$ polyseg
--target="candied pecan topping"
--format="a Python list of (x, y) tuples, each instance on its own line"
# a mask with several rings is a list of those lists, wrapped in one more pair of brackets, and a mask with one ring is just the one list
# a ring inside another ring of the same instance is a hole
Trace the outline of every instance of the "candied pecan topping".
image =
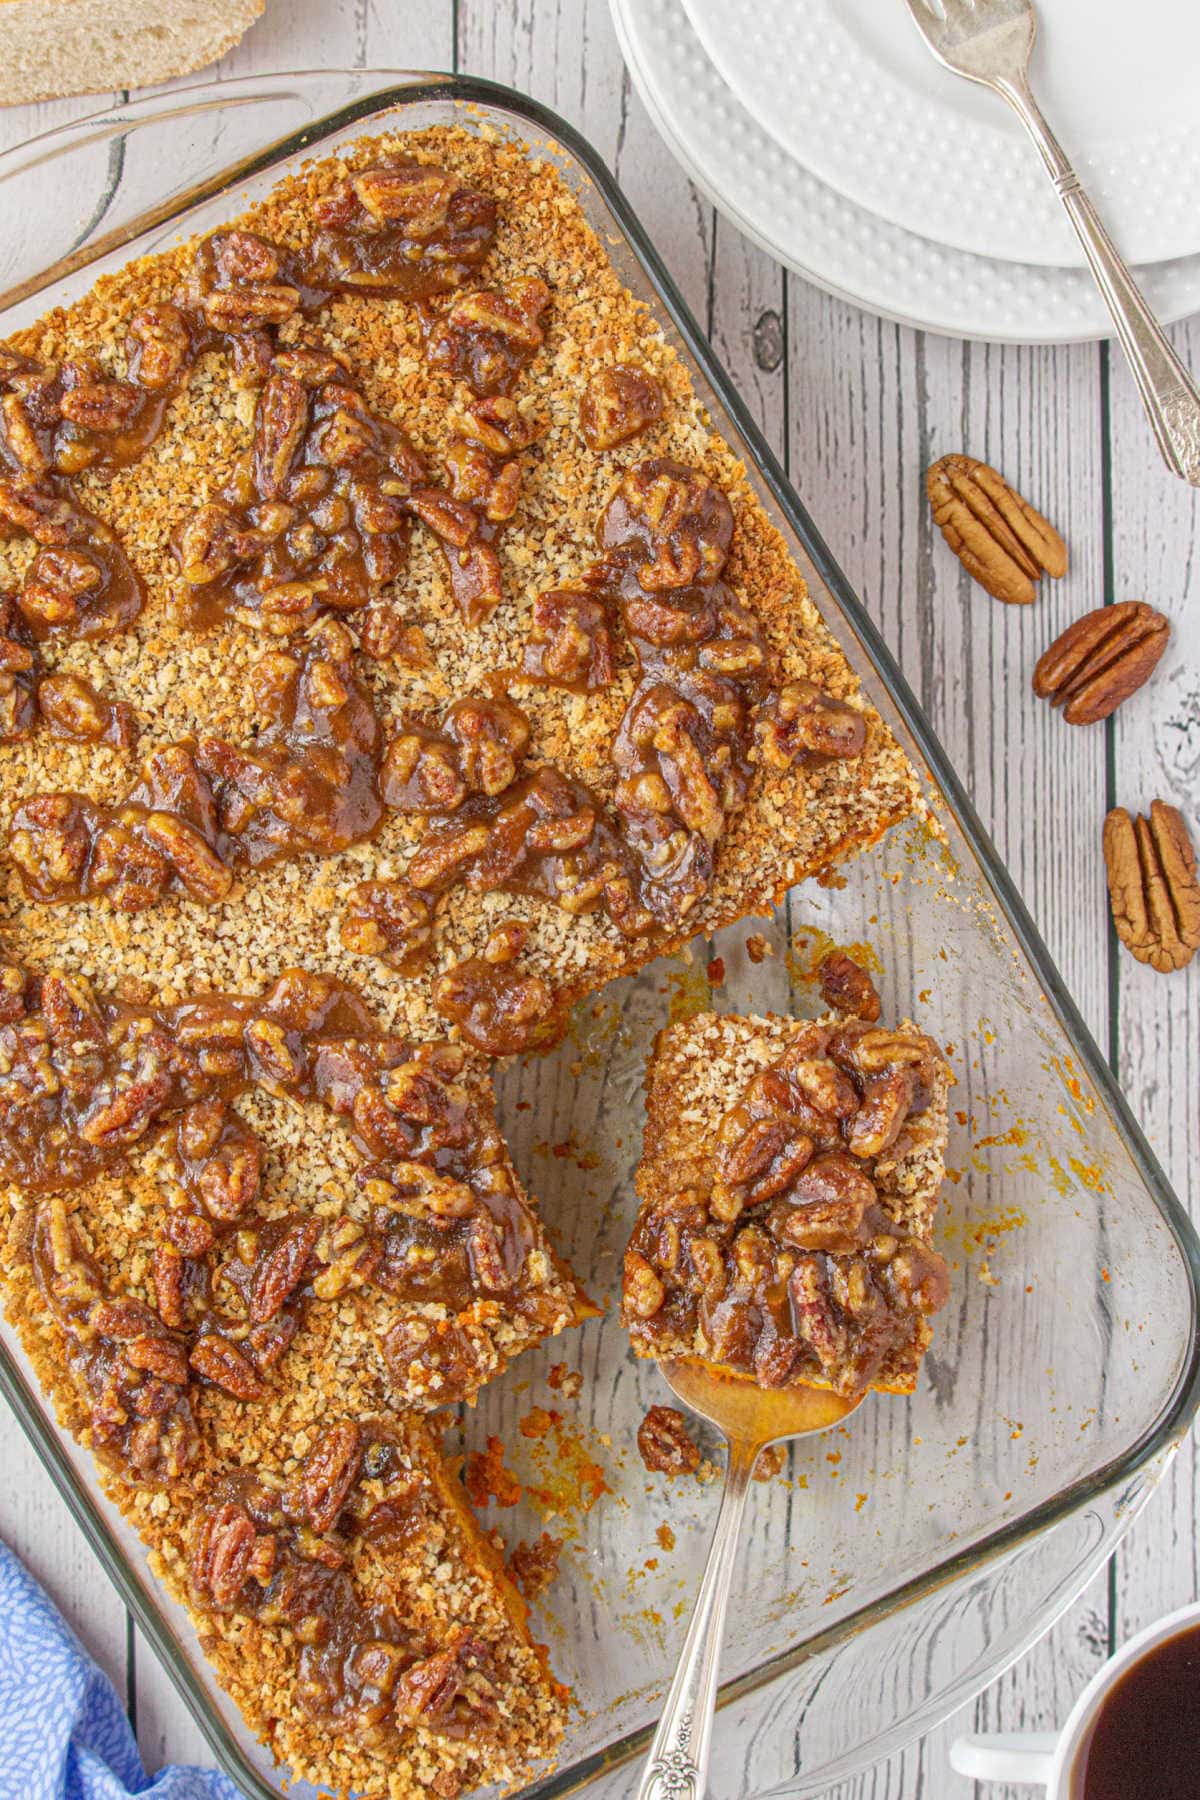
[(615, 801), (626, 838), (642, 866), (644, 899), (661, 920), (673, 923), (696, 906), (710, 886), (718, 847), (730, 811), (742, 800), (749, 783), (750, 710), (768, 689), (769, 657), (756, 617), (740, 605), (721, 578), (733, 526), (728, 499), (698, 472), (661, 458), (640, 463), (626, 473), (601, 522), (599, 543), (609, 553), (592, 578), (613, 586), (638, 660), (640, 677), (614, 741), (613, 755), (619, 778)]
[(63, 483), (38, 488), (0, 479), (0, 525), (28, 535), (41, 546), (27, 569), (14, 601), (34, 639), (56, 635), (87, 638), (107, 635), (127, 627), (140, 614), (144, 597), (142, 585), (115, 537), (101, 521), (79, 507), (67, 494)]
[(615, 675), (615, 644), (608, 607), (603, 599), (583, 588), (567, 587), (546, 591), (535, 598), (530, 636), (525, 648), (521, 673), (525, 679), (584, 693), (598, 691), (610, 685)]
[(859, 1018), (870, 1023), (876, 1022), (880, 1015), (881, 1006), (878, 993), (868, 972), (844, 951), (832, 950), (825, 955), (818, 968), (821, 993), (827, 1004), (837, 1012)]
[(86, 679), (64, 672), (42, 677), (37, 686), (37, 705), (40, 715), (54, 735), (76, 743), (106, 742), (120, 749), (133, 749), (137, 735), (136, 719), (132, 709), (125, 702), (111, 702), (100, 696)]
[(191, 362), (195, 349), (195, 334), (191, 323), (182, 309), (171, 303), (158, 303), (139, 310), (130, 321), (126, 342), (130, 381), (156, 394), (173, 389)]
[(624, 1259), (623, 1314), (636, 1342), (653, 1355), (656, 1345), (688, 1345), (700, 1356), (770, 1387), (816, 1379), (852, 1397), (892, 1370), (904, 1371), (928, 1339), (927, 1315), (943, 1304), (948, 1290), (945, 1263), (928, 1245), (898, 1225), (882, 1204), (874, 1177), (875, 1161), (894, 1144), (908, 1117), (928, 1107), (939, 1059), (930, 1039), (851, 1021), (803, 1026), (776, 1062), (758, 1073), (720, 1123), (710, 1190), (685, 1190), (643, 1208)]
[(183, 1071), (170, 1035), (150, 1020), (146, 1029), (131, 1030), (131, 1015), (118, 1006), (100, 1007), (84, 979), (51, 974), (42, 979), (39, 990), (17, 1017), (0, 1026), (0, 1171), (34, 1192), (78, 1185), (98, 1169), (116, 1161), (173, 1104), (178, 1107), (185, 1091)]
[(202, 506), (183, 528), (173, 549), (190, 592), (193, 618), (202, 624), (229, 613), (243, 623), (276, 635), (291, 635), (327, 612), (364, 614), (364, 643), (394, 649), (401, 623), (384, 591), (402, 575), (408, 558), (411, 495), (424, 476), (423, 462), (398, 427), (373, 415), (344, 363), (335, 356), (299, 349), (275, 355), (257, 400), (254, 442), (219, 501)]
[(394, 810), (427, 814), (453, 813), (470, 794), (499, 795), (514, 782), (530, 736), (529, 720), (519, 707), (507, 700), (469, 696), (450, 705), (437, 728), (414, 726), (397, 736), (388, 747), (381, 773), (381, 790), (385, 803)]
[(253, 386), (264, 378), (270, 365), (274, 330), (297, 315), (304, 300), (320, 297), (307, 292), (303, 275), (292, 266), (285, 250), (259, 235), (239, 228), (216, 233), (201, 243), (196, 252), (185, 296), (188, 307), (198, 315), (209, 332), (228, 337), (234, 356), (235, 376)]
[(494, 200), (442, 168), (396, 157), (358, 171), (313, 207), (318, 226), (311, 253), (314, 277), (318, 284), (353, 291), (418, 300), (462, 285), (487, 257), (494, 239), (497, 209)]
[(601, 451), (611, 449), (632, 441), (662, 416), (663, 398), (661, 386), (644, 368), (634, 364), (618, 364), (598, 370), (590, 380), (580, 404), (580, 428), (585, 441), (592, 450)]
[(152, 1308), (137, 1299), (113, 1295), (105, 1288), (98, 1266), (84, 1247), (62, 1197), (51, 1197), (37, 1207), (30, 1257), (36, 1280), (65, 1337), (67, 1367), (89, 1409), (88, 1438), (94, 1453), (132, 1484), (156, 1485), (173, 1481), (187, 1471), (200, 1444), (189, 1401), (189, 1374), (184, 1343)]
[(450, 1646), (409, 1667), (396, 1683), (394, 1706), (397, 1718), (412, 1724), (420, 1724), (450, 1738), (464, 1737), (489, 1728), (500, 1717), (495, 1698), (494, 1672), (487, 1646), (465, 1627), (457, 1632)]
[[(616, 820), (586, 786), (549, 767), (518, 780), (504, 768), (476, 799), (445, 732), (414, 725), (390, 749), (383, 790), (388, 803), (412, 812), (454, 814), (453, 822), (428, 830), (407, 872), (414, 887), (435, 894), (461, 881), (472, 888), (546, 894), (573, 912), (603, 906), (624, 936), (641, 935), (658, 920), (673, 927), (707, 894), (729, 815), (745, 796), (751, 775), (753, 712), (770, 691), (770, 658), (758, 621), (721, 580), (733, 529), (727, 498), (695, 470), (659, 457), (628, 470), (600, 522), (600, 545), (607, 553), (578, 587), (550, 590), (535, 601), (533, 631), (521, 675), (587, 691), (611, 682), (614, 664), (609, 615), (619, 609), (637, 658), (639, 678), (614, 740)], [(865, 722), (855, 710), (799, 680), (769, 699), (762, 731), (764, 760), (786, 767), (802, 749), (812, 758), (855, 755), (865, 744)], [(429, 505), (444, 514), (435, 528), (464, 556), (474, 540), (470, 520), (453, 512), (444, 490), (428, 490)], [(426, 494), (413, 496), (422, 517)]]
[(806, 761), (852, 758), (860, 754), (866, 742), (866, 722), (862, 714), (845, 702), (836, 700), (811, 683), (799, 678), (787, 682), (780, 691), (769, 696), (759, 713), (758, 726), (760, 753), (769, 768), (786, 769), (802, 756)]
[(519, 277), (502, 290), (483, 290), (460, 295), (445, 312), (425, 318), (426, 360), (465, 381), (476, 395), (483, 397), (510, 394), (525, 366), (545, 343), (545, 331), (540, 321), (550, 305), (550, 289), (536, 277)]
[(414, 488), (410, 503), (413, 513), (424, 523), (438, 541), (453, 596), (467, 625), (483, 623), (502, 598), (501, 569), (497, 546), (504, 525), (514, 516), (520, 496), (521, 472), (514, 455), (530, 438), (519, 433), (510, 434), (514, 449), (497, 451), (489, 446), (502, 434), (483, 418), (485, 407), (499, 408), (499, 400), (482, 402), (478, 410), (464, 416), (460, 435), (451, 437), (444, 452), (445, 485)]
[[(156, 1012), (96, 998), (83, 980), (49, 976), (31, 985), (13, 968), (0, 987), (0, 1174), (35, 1194), (78, 1186), (102, 1169), (120, 1168), (129, 1147), (175, 1119), (178, 1198), (164, 1220), (165, 1243), (155, 1248), (154, 1279), (173, 1327), (199, 1317), (212, 1332), (192, 1367), (235, 1394), (247, 1393), (287, 1346), (290, 1313), (313, 1291), (331, 1299), (367, 1278), (402, 1299), (436, 1302), (461, 1312), (481, 1296), (513, 1291), (536, 1241), (533, 1222), (509, 1171), (499, 1130), (463, 1079), (464, 1051), (449, 1043), (413, 1046), (377, 1031), (355, 993), (330, 979), (293, 970), (257, 1000), (217, 995)], [(253, 1217), (261, 1179), (261, 1146), (228, 1103), (252, 1083), (327, 1105), (348, 1127), (366, 1162), (357, 1175), (367, 1220), (326, 1223), (293, 1214), (267, 1222)], [(232, 1250), (212, 1279), (223, 1295), (221, 1317), (197, 1262), (215, 1248)], [(454, 1349), (471, 1392), (488, 1372), (469, 1346)]]
[(641, 899), (636, 866), (598, 798), (585, 785), (548, 766), (518, 780), (497, 796), (468, 797), (449, 821), (427, 832), (409, 866), (408, 879), (423, 892), (438, 893), (461, 881), (469, 889), (544, 895), (570, 912), (583, 913), (603, 906), (622, 934), (633, 937), (648, 930), (653, 918)]
[(637, 1444), (643, 1462), (648, 1471), (665, 1473), (669, 1475), (694, 1474), (700, 1463), (700, 1450), (689, 1434), (684, 1414), (678, 1409), (661, 1405), (652, 1405), (638, 1427)]
[(428, 359), (469, 381), (477, 402), (457, 417), (443, 456), (444, 484), (417, 488), (412, 495), (412, 510), (439, 542), (451, 591), (468, 625), (483, 623), (502, 599), (501, 568), (497, 545), (504, 525), (513, 518), (520, 498), (521, 472), (515, 457), (532, 443), (535, 432), (509, 395), (524, 365), (545, 339), (538, 319), (549, 303), (549, 291), (539, 280), (517, 280), (506, 293), (473, 293), (458, 300), (446, 314), (426, 317), (426, 348)]
[(508, 1559), (508, 1570), (511, 1578), (527, 1600), (534, 1600), (550, 1587), (558, 1576), (564, 1540), (544, 1531), (532, 1542), (522, 1540), (516, 1544)]
[(627, 470), (601, 521), (599, 539), (602, 549), (639, 553), (645, 560), (634, 570), (638, 585), (650, 595), (712, 584), (720, 577), (728, 555), (733, 526), (732, 510), (726, 496), (699, 472), (665, 458), (651, 458)]
[(330, 856), (374, 832), (382, 813), (377, 783), (380, 735), (373, 705), (355, 672), (352, 643), (343, 624), (326, 619), (313, 629), (301, 657), (273, 651), (256, 672), (264, 710), (271, 722), (246, 751), (214, 736), (157, 750), (144, 762), (141, 779), (121, 804), (107, 805), (69, 794), (39, 795), (16, 809), (8, 846), (31, 896), (47, 901), (72, 901), (104, 895), (122, 911), (144, 910), (174, 890), (207, 905), (224, 900), (238, 871), (304, 855)]
[[(92, 357), (49, 363), (6, 349), (0, 353), (0, 525), (31, 536), (40, 546), (16, 602), (34, 634), (97, 635), (127, 626), (144, 604), (141, 583), (109, 529), (81, 507), (67, 480), (84, 470), (118, 470), (142, 456), (160, 434), (170, 403), (201, 352), (223, 339), (233, 351), (235, 379), (260, 387), (254, 447), (219, 501), (202, 507), (181, 533), (176, 550), (200, 624), (227, 612), (278, 635), (292, 633), (327, 611), (361, 612), (361, 642), (371, 655), (415, 658), (421, 648), (387, 590), (404, 570), (411, 524), (410, 496), (425, 474), (420, 460), (398, 427), (373, 416), (340, 358), (301, 346), (279, 351), (277, 330), (342, 288), (423, 297), (458, 286), (485, 257), (494, 236), (496, 203), (436, 168), (390, 158), (355, 175), (317, 206), (320, 227), (307, 263), (256, 233), (238, 228), (217, 232), (198, 247), (184, 294), (135, 313), (126, 337), (127, 377), (114, 376)], [(448, 485), (437, 508), (425, 489), (425, 510), (446, 549), (450, 577), (467, 617), (482, 618), (501, 597), (494, 537), (515, 507), (520, 474), (504, 460), (531, 440), (523, 420), (501, 400), (484, 400), (447, 450)], [(525, 282), (507, 296), (476, 295), (463, 321), (462, 348), (480, 368), (521, 367), (548, 295), (541, 283)], [(20, 731), (10, 672), (0, 660), (0, 733)], [(466, 518), (472, 543), (454, 543)]]
[(472, 957), (451, 967), (434, 983), (433, 1000), (440, 1014), (458, 1026), (468, 1041), (492, 1056), (508, 1056), (535, 1048), (546, 1049), (559, 1040), (567, 1021), (550, 985), (539, 974), (518, 972), (510, 964)]
[(142, 456), (160, 434), (168, 405), (195, 354), (196, 340), (191, 324), (179, 307), (166, 303), (145, 309), (132, 317), (126, 341), (128, 380), (112, 377), (95, 358), (81, 357), (58, 364), (26, 358), (13, 359), (0, 369), (0, 459), (35, 480), (48, 474), (74, 476), (86, 469), (110, 471), (126, 467)]
[(433, 903), (406, 880), (365, 881), (353, 887), (339, 931), (343, 945), (354, 953), (376, 957), (401, 974), (411, 976), (426, 968), (433, 950)]

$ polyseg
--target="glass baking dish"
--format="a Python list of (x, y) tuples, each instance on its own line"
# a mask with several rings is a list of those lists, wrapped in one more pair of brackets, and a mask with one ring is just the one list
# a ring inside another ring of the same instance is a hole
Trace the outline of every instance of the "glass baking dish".
[[(525, 1792), (545, 1797), (569, 1793), (643, 1749), (672, 1669), (716, 1506), (714, 1487), (646, 1476), (633, 1444), (646, 1405), (664, 1396), (653, 1368), (633, 1361), (611, 1303), (631, 1209), (645, 1051), (666, 1016), (710, 1003), (726, 1010), (817, 1011), (810, 966), (827, 941), (869, 945), (890, 1014), (912, 1011), (952, 1050), (958, 1074), (941, 1238), (955, 1281), (915, 1398), (871, 1398), (845, 1428), (795, 1447), (784, 1474), (755, 1491), (737, 1583), (712, 1781), (716, 1793), (814, 1794), (926, 1730), (994, 1678), (1062, 1612), (1108, 1555), (1161, 1476), (1197, 1406), (1198, 1243), (907, 685), (721, 369), (611, 177), (584, 141), (542, 106), (492, 84), (438, 74), (329, 72), (201, 85), (118, 107), (51, 132), (0, 157), (0, 336), (86, 289), (104, 270), (225, 219), (305, 157), (382, 126), (446, 123), (511, 135), (561, 167), (621, 273), (680, 351), (717, 427), (741, 455), (833, 631), (923, 776), (934, 820), (898, 830), (831, 885), (798, 888), (763, 930), (776, 954), (752, 963), (742, 927), (614, 988), (579, 1013), (560, 1051), (501, 1071), (501, 1115), (516, 1158), (561, 1246), (610, 1309), (575, 1337), (527, 1355), (452, 1430), (470, 1447), (499, 1432), (527, 1489), (517, 1510), (484, 1516), (512, 1541), (548, 1527), (565, 1539), (562, 1575), (533, 1621), (578, 1701), (560, 1760)], [(139, 1543), (95, 1485), (88, 1458), (60, 1432), (6, 1326), (0, 1346), (0, 1384), (108, 1573), (165, 1663), (225, 1769), (254, 1800), (282, 1791), (282, 1779), (213, 1681), (186, 1616), (157, 1590)], [(566, 1413), (555, 1439), (522, 1437), (519, 1420), (534, 1402)], [(556, 1398), (545, 1377), (564, 1357), (585, 1376), (578, 1402)], [(710, 995), (704, 966), (721, 955), (726, 978)], [(612, 1492), (587, 1506), (600, 1479)]]

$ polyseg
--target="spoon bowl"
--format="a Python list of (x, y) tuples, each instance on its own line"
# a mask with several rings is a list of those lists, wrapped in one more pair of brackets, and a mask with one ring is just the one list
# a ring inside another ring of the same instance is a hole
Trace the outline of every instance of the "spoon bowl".
[(864, 1394), (846, 1398), (829, 1389), (805, 1385), (765, 1389), (749, 1378), (729, 1374), (696, 1358), (680, 1358), (659, 1363), (660, 1372), (677, 1398), (689, 1410), (715, 1426), (733, 1447), (734, 1441), (754, 1446), (753, 1457), (766, 1445), (828, 1428), (853, 1412), (861, 1404)]

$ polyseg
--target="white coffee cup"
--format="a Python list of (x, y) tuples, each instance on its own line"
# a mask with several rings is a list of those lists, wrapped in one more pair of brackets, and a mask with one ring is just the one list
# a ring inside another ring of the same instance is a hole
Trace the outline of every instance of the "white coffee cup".
[(1047, 1789), (1048, 1800), (1081, 1800), (1086, 1763), (1093, 1730), (1108, 1694), (1125, 1672), (1158, 1645), (1200, 1622), (1200, 1601), (1172, 1613), (1133, 1637), (1096, 1673), (1081, 1694), (1059, 1734), (1000, 1734), (959, 1737), (951, 1746), (950, 1761), (956, 1772), (976, 1780), (1023, 1783)]

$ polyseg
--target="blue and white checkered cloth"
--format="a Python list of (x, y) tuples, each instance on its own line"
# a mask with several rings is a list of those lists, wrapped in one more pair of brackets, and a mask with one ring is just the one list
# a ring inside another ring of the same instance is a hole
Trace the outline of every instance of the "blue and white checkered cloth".
[(150, 1778), (142, 1765), (132, 1730), (110, 1682), (80, 1644), (42, 1590), (11, 1551), (0, 1542), (0, 1794), (7, 1800), (184, 1800), (239, 1800), (237, 1788), (218, 1771), (169, 1765)]

